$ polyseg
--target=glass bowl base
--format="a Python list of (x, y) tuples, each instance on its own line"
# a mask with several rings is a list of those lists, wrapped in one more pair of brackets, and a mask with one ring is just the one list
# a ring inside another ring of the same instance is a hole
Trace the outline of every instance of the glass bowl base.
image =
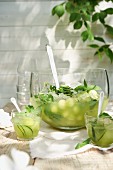
[(69, 131), (74, 130), (78, 130), (84, 128), (85, 128), (85, 126), (75, 127), (67, 127), (63, 126), (65, 127), (61, 126), (59, 127), (54, 127), (54, 128), (62, 130), (68, 130)]

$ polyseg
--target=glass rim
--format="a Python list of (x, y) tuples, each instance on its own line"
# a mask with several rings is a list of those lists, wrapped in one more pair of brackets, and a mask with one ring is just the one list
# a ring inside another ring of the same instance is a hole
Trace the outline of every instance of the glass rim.
[[(79, 73), (79, 71), (82, 71), (82, 70), (87, 73), (87, 72), (93, 70), (91, 71), (95, 70), (93, 71), (99, 71), (99, 70), (103, 71), (107, 70), (103, 68), (88, 68), (90, 69), (82, 68), (76, 68), (78, 69), (72, 68), (57, 68), (55, 69), (59, 72), (60, 71), (68, 71), (68, 73)], [(35, 72), (40, 74), (43, 73), (49, 74), (48, 73), (48, 72), (52, 74), (52, 70), (49, 68), (45, 70), (39, 70)], [(35, 73), (34, 71), (33, 73)], [(82, 73), (83, 72), (81, 72), (81, 73)]]

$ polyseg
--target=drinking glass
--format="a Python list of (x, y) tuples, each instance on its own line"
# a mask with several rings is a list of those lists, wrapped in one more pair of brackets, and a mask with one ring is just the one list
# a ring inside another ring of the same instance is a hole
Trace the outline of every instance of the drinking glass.
[[(113, 142), (113, 119), (111, 119), (108, 117), (96, 117), (90, 116), (87, 114), (86, 113), (85, 118), (86, 125), (88, 136), (90, 137), (93, 144), (103, 147), (109, 147)], [(91, 112), (90, 113), (91, 115)]]
[(40, 90), (39, 85), (39, 76), (38, 72), (32, 72), (31, 75), (31, 96), (33, 96), (39, 93)]
[(24, 92), (23, 90), (21, 91), (17, 91), (17, 98), (18, 104), (23, 105), (31, 104), (30, 103), (30, 98), (32, 95), (32, 74), (30, 73), (38, 71), (37, 70), (37, 61), (36, 59), (29, 56), (27, 56), (21, 59), (20, 60), (19, 64), (18, 65), (17, 71), (18, 75), (18, 79), (17, 86), (23, 86)]
[(18, 72), (17, 80), (18, 78), (17, 84), (19, 85), (23, 85), (30, 86), (31, 76), (31, 72), (27, 71), (24, 72), (20, 74)]
[[(93, 88), (92, 91), (89, 90), (77, 92), (74, 97), (70, 96), (65, 97), (60, 95), (57, 95), (57, 100), (55, 100), (43, 105), (42, 118), (45, 122), (54, 127), (59, 129), (63, 129), (70, 130), (77, 129), (85, 127), (85, 122), (84, 115), (87, 111), (92, 110), (93, 110), (94, 115), (96, 118), (98, 109), (99, 95), (100, 91), (104, 91), (105, 95), (103, 104), (102, 109), (103, 111), (106, 107), (108, 102), (109, 96), (109, 80), (107, 72), (107, 70), (99, 68), (97, 69), (88, 69), (90, 70), (84, 69), (79, 69), (75, 71), (70, 71), (67, 69), (62, 69), (57, 69), (59, 83), (60, 85), (72, 87), (74, 89), (75, 87), (84, 85), (84, 81), (85, 82), (85, 86), (95, 87), (96, 86), (100, 87), (95, 90)], [(44, 90), (44, 83), (48, 83), (55, 86), (55, 83), (51, 70), (45, 70), (47, 71), (42, 71), (38, 72), (39, 77), (38, 84), (39, 82), (40, 91), (46, 94), (49, 92), (45, 91)], [(38, 107), (37, 100), (34, 96), (31, 101), (31, 103), (36, 107), (37, 105)], [(96, 97), (95, 95), (96, 92)]]
[(17, 91), (16, 92), (17, 96), (17, 100), (18, 104), (22, 105), (26, 105), (30, 104), (31, 90), (31, 72), (25, 71), (24, 73), (20, 74), (18, 74), (18, 79), (16, 87)]
[(12, 114), (12, 121), (14, 128), (15, 131), (17, 136), (17, 139), (22, 140), (31, 140), (38, 136), (39, 131), (40, 127), (41, 117), (41, 115), (36, 109), (33, 113), (33, 111), (29, 113), (28, 113), (24, 110), (23, 109), (20, 113), (15, 110), (13, 110), (11, 114)]
[(17, 100), (18, 104), (22, 106), (23, 105), (24, 106), (30, 104), (30, 99), (31, 95), (30, 91), (26, 86), (22, 85), (17, 85), (17, 90), (16, 94), (17, 96)]

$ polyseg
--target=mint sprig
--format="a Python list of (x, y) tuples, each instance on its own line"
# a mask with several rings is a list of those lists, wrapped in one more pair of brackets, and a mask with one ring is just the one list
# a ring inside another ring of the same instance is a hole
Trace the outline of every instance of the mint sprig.
[(34, 109), (35, 108), (31, 105), (27, 105), (25, 108), (27, 113), (29, 113), (33, 111)]
[(60, 94), (62, 94), (69, 97), (76, 97), (77, 94), (82, 92), (83, 91), (88, 93), (89, 91), (95, 89), (93, 90), (98, 90), (101, 88), (95, 85), (88, 85), (88, 84), (85, 79), (83, 85), (78, 86), (73, 88), (67, 85), (59, 85), (61, 86), (57, 89), (55, 85), (52, 85), (48, 83), (45, 83), (45, 85), (42, 91), (43, 92), (41, 92), (34, 96), (35, 100), (35, 102), (36, 102), (38, 106), (42, 106), (42, 105), (50, 103), (54, 101), (55, 101), (55, 97), (54, 95), (60, 96)]
[(77, 92), (84, 91), (89, 92), (91, 90), (98, 90), (102, 89), (98, 86), (94, 85), (88, 85), (85, 79), (84, 80), (84, 85), (81, 85), (77, 86), (74, 90)]
[(87, 139), (83, 141), (84, 142), (78, 143), (75, 147), (75, 149), (78, 149), (88, 144), (90, 144), (91, 140), (90, 138)]

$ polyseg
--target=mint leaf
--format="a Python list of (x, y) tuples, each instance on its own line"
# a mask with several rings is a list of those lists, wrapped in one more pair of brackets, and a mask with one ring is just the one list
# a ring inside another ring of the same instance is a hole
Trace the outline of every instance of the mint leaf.
[[(48, 111), (44, 110), (45, 115), (47, 115), (47, 117), (48, 117), (54, 121), (59, 121), (63, 116), (57, 113), (58, 114)], [(46, 109), (46, 108), (45, 107), (45, 109)]]
[(107, 118), (105, 117), (112, 119), (112, 118), (108, 113), (104, 112), (100, 114), (99, 117), (100, 118)]
[(87, 87), (87, 83), (85, 79), (84, 80), (84, 86)]
[(78, 149), (90, 143), (91, 141), (91, 139), (89, 138), (83, 141), (84, 142), (78, 143), (75, 147), (75, 149)]
[(94, 90), (96, 87), (96, 85), (91, 85), (87, 86), (87, 91)]
[(29, 105), (25, 107), (26, 111), (29, 113), (33, 111), (34, 109), (34, 107), (30, 105)]
[(97, 104), (97, 100), (92, 100), (89, 102), (90, 108), (91, 111), (95, 106)]
[(84, 91), (85, 89), (84, 85), (80, 85), (78, 86), (74, 89), (76, 92), (80, 91)]
[(54, 99), (52, 95), (50, 94), (39, 93), (38, 98), (39, 96), (39, 98), (43, 105), (44, 104), (45, 104), (53, 102)]

